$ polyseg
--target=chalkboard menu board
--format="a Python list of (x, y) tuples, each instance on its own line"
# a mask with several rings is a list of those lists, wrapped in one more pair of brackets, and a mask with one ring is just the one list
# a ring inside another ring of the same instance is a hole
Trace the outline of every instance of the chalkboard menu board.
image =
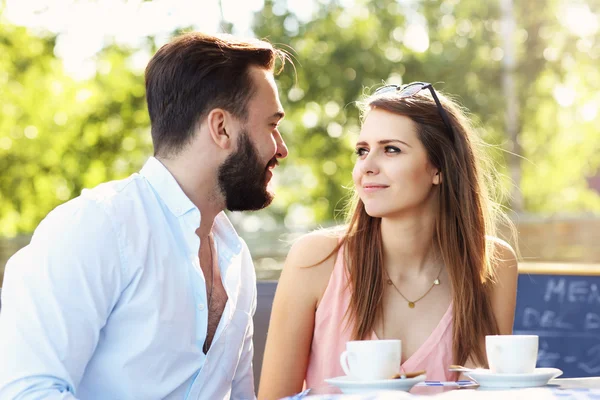
[(532, 334), (539, 335), (538, 367), (559, 367), (564, 373), (562, 377), (577, 377), (600, 376), (600, 276), (520, 274), (518, 283), (517, 306), (514, 330), (514, 334)]

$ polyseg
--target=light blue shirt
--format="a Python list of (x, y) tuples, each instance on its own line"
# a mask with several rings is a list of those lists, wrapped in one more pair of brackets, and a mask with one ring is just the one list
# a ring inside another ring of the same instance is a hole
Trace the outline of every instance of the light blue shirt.
[(252, 318), (256, 305), (256, 276), (248, 248), (222, 212), (216, 217), (213, 232), (223, 284), (229, 298), (207, 356), (201, 351), (206, 336), (208, 311), (205, 280), (198, 259), (200, 240), (195, 233), (200, 221), (200, 212), (183, 192), (172, 175), (156, 158), (150, 158), (140, 173), (123, 180), (103, 184), (56, 208), (38, 226), (30, 243), (11, 258), (6, 266), (0, 316), (0, 399), (96, 399), (109, 400), (194, 399), (254, 399), (252, 364)]

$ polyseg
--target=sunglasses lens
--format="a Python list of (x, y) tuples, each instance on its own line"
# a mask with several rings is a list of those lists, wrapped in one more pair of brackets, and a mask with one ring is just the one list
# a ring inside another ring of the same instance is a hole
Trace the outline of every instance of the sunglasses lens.
[(396, 92), (399, 88), (397, 85), (386, 85), (376, 90), (374, 94), (378, 95), (386, 93)]
[(414, 95), (423, 89), (424, 85), (422, 84), (411, 84), (413, 85), (408, 85), (400, 90), (400, 96), (405, 97), (409, 97)]

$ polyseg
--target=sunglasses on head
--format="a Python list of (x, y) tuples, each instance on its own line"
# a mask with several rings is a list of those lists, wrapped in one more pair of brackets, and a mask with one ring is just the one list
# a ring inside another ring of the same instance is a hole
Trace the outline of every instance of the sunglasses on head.
[(375, 95), (379, 95), (387, 93), (394, 93), (401, 98), (407, 98), (412, 96), (424, 89), (429, 89), (433, 99), (437, 106), (440, 115), (447, 129), (452, 141), (454, 141), (454, 134), (449, 118), (438, 97), (432, 85), (432, 84), (424, 82), (413, 82), (405, 85), (393, 85), (395, 84), (386, 85), (378, 89), (374, 93)]

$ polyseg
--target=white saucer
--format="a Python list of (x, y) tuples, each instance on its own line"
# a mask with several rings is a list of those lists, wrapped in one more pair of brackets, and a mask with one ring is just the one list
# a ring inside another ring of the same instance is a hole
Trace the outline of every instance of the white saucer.
[(419, 382), (424, 382), (426, 378), (425, 374), (414, 378), (398, 379), (370, 380), (368, 381), (360, 381), (348, 376), (341, 376), (324, 380), (326, 382), (337, 387), (345, 394), (353, 394), (385, 390), (391, 390), (408, 391)]
[(463, 373), (468, 377), (474, 380), (479, 384), (480, 388), (519, 388), (538, 387), (547, 385), (548, 381), (561, 375), (563, 371), (556, 368), (536, 368), (533, 373), (523, 374), (506, 374), (494, 373), (487, 369), (479, 369)]

